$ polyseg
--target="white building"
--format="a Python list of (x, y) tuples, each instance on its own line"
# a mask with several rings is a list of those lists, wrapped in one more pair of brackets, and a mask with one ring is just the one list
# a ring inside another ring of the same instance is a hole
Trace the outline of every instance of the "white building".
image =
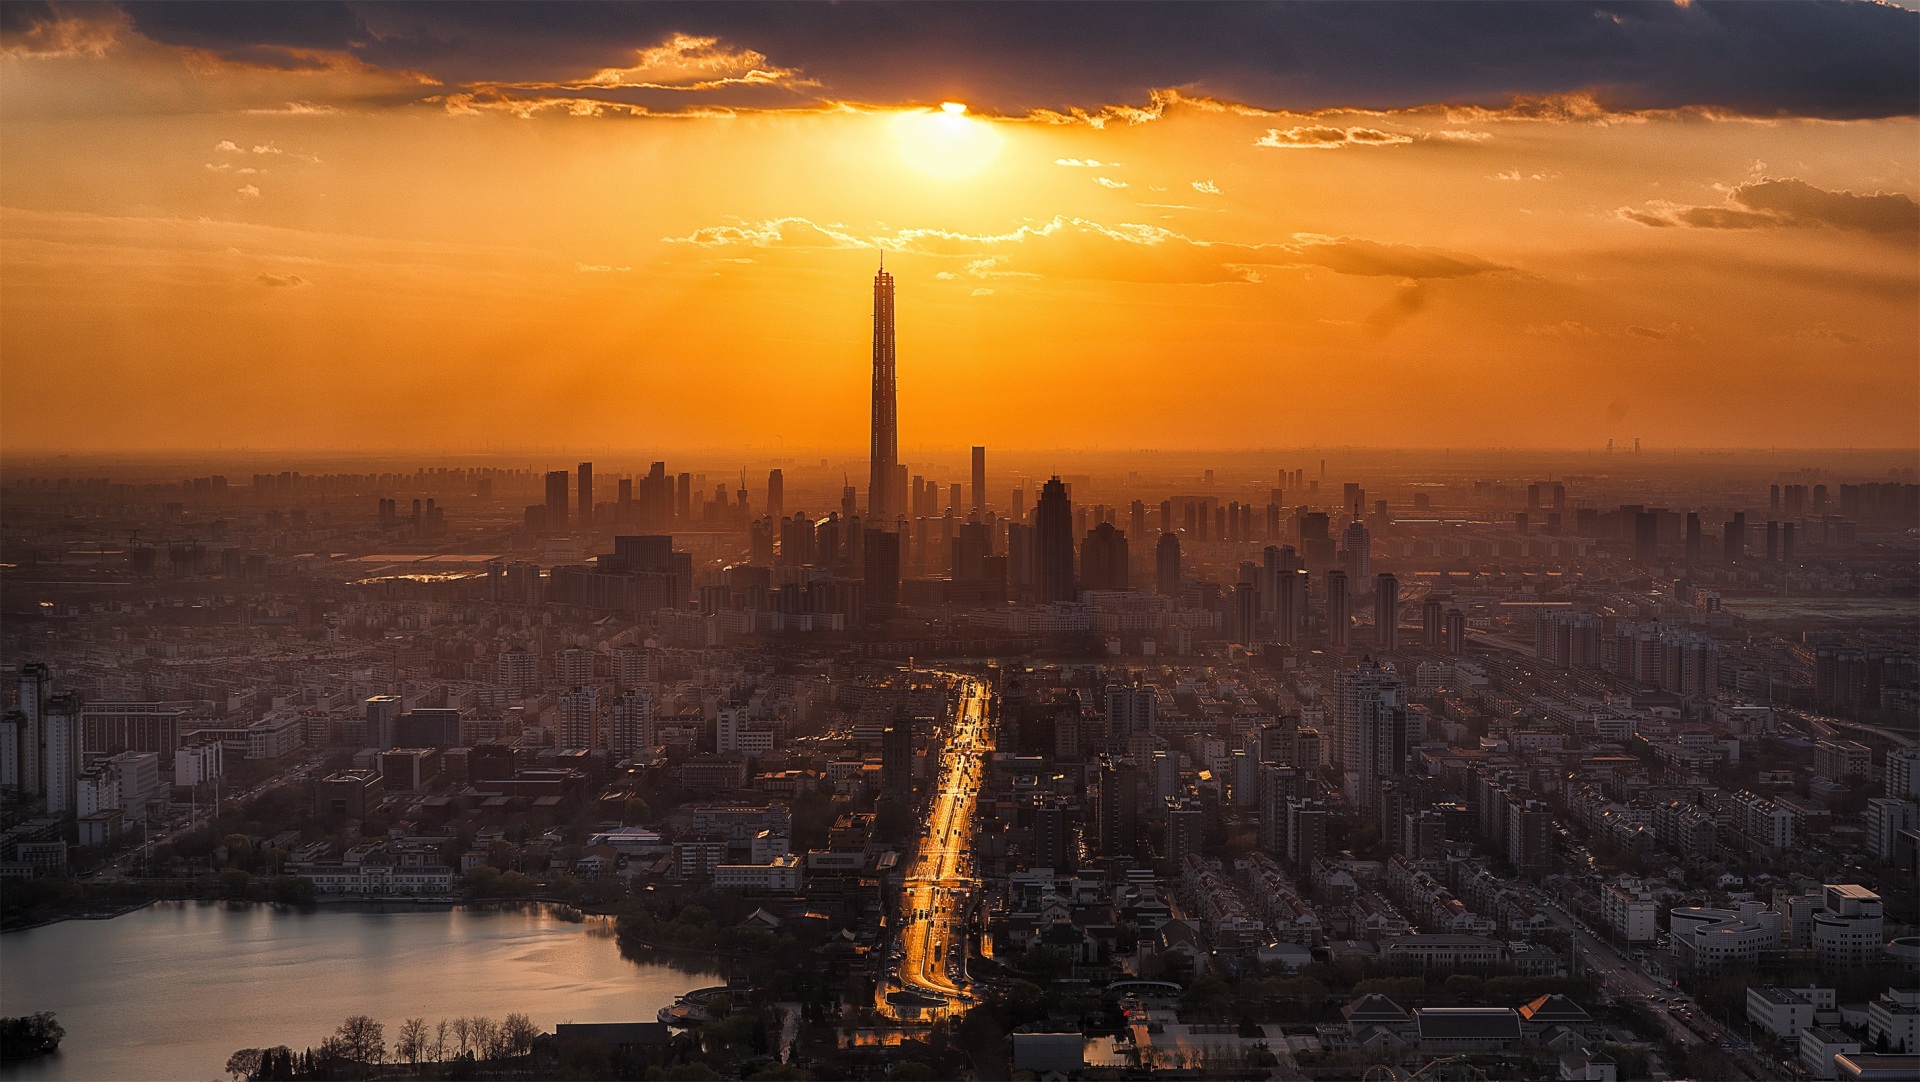
[(1867, 1018), (1868, 1043), (1875, 1045), (1884, 1037), (1890, 1053), (1910, 1055), (1920, 1053), (1920, 989), (1888, 989), (1868, 1005)]
[(283, 711), (270, 714), (247, 727), (247, 749), (246, 758), (250, 760), (277, 759), (305, 748), (307, 720), (302, 714), (292, 711)]
[(1920, 747), (1893, 749), (1886, 756), (1883, 779), (1885, 795), (1894, 799), (1905, 800), (1920, 798)]
[(1817, 1079), (1835, 1079), (1837, 1074), (1833, 1057), (1846, 1053), (1857, 1053), (1861, 1051), (1860, 1041), (1839, 1030), (1827, 1027), (1811, 1027), (1800, 1031), (1800, 1061), (1809, 1077)]
[(1901, 832), (1913, 828), (1916, 822), (1916, 805), (1909, 801), (1883, 797), (1869, 800), (1865, 814), (1868, 850), (1877, 860), (1892, 861), (1896, 847), (1896, 840)]
[(1731, 808), (1737, 829), (1753, 846), (1775, 854), (1790, 851), (1794, 841), (1794, 819), (1789, 810), (1764, 797), (1748, 792), (1740, 792), (1731, 799)]
[(1695, 974), (1709, 974), (1732, 968), (1740, 968), (1757, 964), (1764, 955), (1778, 952), (1782, 946), (1782, 917), (1757, 902), (1742, 902), (1736, 910), (1701, 907), (1679, 907), (1670, 911), (1670, 926), (1675, 952), (1683, 966)]
[(1814, 948), (1822, 966), (1838, 968), (1871, 965), (1879, 961), (1884, 947), (1883, 930), (1884, 922), (1882, 901), (1875, 892), (1855, 884), (1826, 884), (1823, 889), (1823, 909), (1814, 916)]
[(1815, 1025), (1817, 1011), (1834, 1009), (1834, 989), (1797, 989), (1778, 987), (1751, 987), (1747, 989), (1746, 1012), (1750, 1021), (1781, 1039), (1791, 1038), (1801, 1030)]
[(210, 783), (223, 775), (223, 760), (224, 744), (217, 739), (182, 747), (175, 752), (173, 763), (173, 782), (174, 786), (189, 787)]
[(46, 705), (42, 723), (44, 754), (41, 778), (45, 787), (47, 812), (52, 816), (74, 815), (77, 802), (77, 783), (80, 759), (79, 749), (81, 732), (78, 702), (70, 696), (62, 694), (51, 698)]
[(1603, 918), (1609, 927), (1631, 943), (1653, 942), (1657, 935), (1657, 900), (1641, 880), (1623, 879), (1602, 886), (1600, 899)]

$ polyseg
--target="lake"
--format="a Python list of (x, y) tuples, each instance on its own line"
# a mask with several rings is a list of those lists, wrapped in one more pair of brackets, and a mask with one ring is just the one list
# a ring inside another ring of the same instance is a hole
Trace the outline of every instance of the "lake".
[(684, 991), (720, 982), (717, 974), (624, 959), (613, 938), (611, 918), (562, 919), (544, 905), (496, 909), (329, 906), (302, 909), (169, 901), (105, 921), (75, 920), (0, 936), (0, 1016), (53, 1010), (68, 1034), (57, 1055), (0, 1066), (0, 1079), (47, 1080), (223, 1079), (227, 1056), (242, 1047), (315, 1047), (349, 1015), (368, 1014), (385, 1024), (389, 1045), (406, 1017), (491, 1016), (523, 1011), (547, 1032), (558, 1022), (648, 1021)]

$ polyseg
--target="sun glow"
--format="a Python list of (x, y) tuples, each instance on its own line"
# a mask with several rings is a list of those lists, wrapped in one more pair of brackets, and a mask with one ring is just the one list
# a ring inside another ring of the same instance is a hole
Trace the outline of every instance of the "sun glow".
[(986, 168), (996, 157), (1003, 140), (991, 123), (968, 116), (965, 103), (943, 102), (938, 109), (919, 109), (900, 113), (893, 122), (896, 144), (902, 157), (917, 168), (934, 176), (949, 179), (971, 176)]

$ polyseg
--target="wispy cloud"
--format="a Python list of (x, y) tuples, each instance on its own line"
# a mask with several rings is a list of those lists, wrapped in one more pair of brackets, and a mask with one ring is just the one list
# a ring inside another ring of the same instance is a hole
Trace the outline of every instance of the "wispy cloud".
[(1315, 268), (1343, 275), (1420, 280), (1458, 278), (1509, 271), (1507, 267), (1463, 253), (1347, 237), (1297, 234), (1284, 241), (1265, 243), (1221, 242), (1192, 238), (1162, 226), (1140, 223), (1106, 223), (1058, 215), (1050, 220), (1025, 222), (1004, 233), (975, 234), (935, 228), (904, 228), (865, 238), (796, 217), (756, 223), (741, 221), (701, 229), (688, 236), (665, 239), (712, 249), (731, 247), (839, 249), (878, 248), (921, 256), (962, 260), (959, 271), (936, 271), (934, 278), (1074, 278), (1178, 284), (1258, 282), (1260, 267)]
[(1054, 161), (1056, 165), (1067, 167), (1086, 168), (1113, 168), (1118, 167), (1120, 163), (1114, 162), (1104, 162), (1092, 159), (1059, 158)]
[(742, 221), (698, 229), (686, 236), (662, 238), (664, 242), (690, 244), (707, 248), (735, 245), (769, 248), (781, 247), (825, 249), (871, 248), (877, 246), (875, 242), (862, 240), (842, 231), (817, 224), (803, 217), (784, 217), (755, 224)]
[(1119, 181), (1103, 176), (1094, 178), (1095, 182), (1103, 187), (1111, 189), (1123, 189), (1130, 186), (1127, 182)]
[(306, 286), (310, 284), (309, 280), (298, 275), (284, 275), (267, 272), (261, 272), (255, 276), (254, 280), (257, 284), (274, 288), (296, 288)]
[(1650, 202), (1641, 208), (1621, 207), (1616, 213), (1624, 219), (1655, 228), (1680, 227), (1719, 229), (1823, 228), (1911, 239), (1920, 235), (1920, 204), (1904, 193), (1827, 191), (1797, 178), (1761, 178), (1729, 188), (1726, 202), (1718, 206), (1693, 206), (1665, 201)]
[(1385, 146), (1413, 143), (1412, 135), (1358, 126), (1344, 128), (1324, 125), (1304, 125), (1286, 129), (1268, 129), (1266, 133), (1255, 141), (1255, 146), (1285, 149), (1335, 149), (1350, 146)]
[(301, 101), (290, 101), (280, 106), (253, 108), (244, 111), (250, 115), (289, 116), (325, 116), (338, 114), (341, 110), (337, 106)]
[(1198, 192), (1215, 195), (1222, 194), (1220, 190), (1212, 180), (1197, 180), (1190, 183), (1191, 187)]

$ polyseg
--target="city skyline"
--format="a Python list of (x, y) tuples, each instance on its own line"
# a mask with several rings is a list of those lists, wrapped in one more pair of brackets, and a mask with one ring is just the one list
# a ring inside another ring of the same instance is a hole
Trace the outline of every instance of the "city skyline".
[(0, 0), (0, 1070), (49, 1082), (163, 1079), (1060, 1080), (1743, 1082), (1920, 1079), (1920, 0), (1159, 0), (650, 3), (613, 0)]
[[(531, 22), (515, 7), (342, 7), (304, 27), (262, 8), (10, 6), (0, 85), (11, 162), (3, 202), (0, 447), (22, 451), (520, 447), (519, 430), (566, 430), (570, 446), (672, 449), (817, 442), (817, 431), (854, 432), (870, 407), (861, 280), (883, 252), (913, 320), (901, 326), (899, 424), (910, 446), (1228, 449), (1277, 445), (1594, 447), (1638, 437), (1659, 448), (1920, 446), (1915, 118), (1913, 45), (1920, 15), (1880, 5), (1623, 5), (1598, 21), (1546, 5), (1505, 21), (1456, 7), (1452, 33), (1478, 44), (1470, 62), (1444, 63), (1418, 8), (1365, 17), (1293, 7), (1173, 24), (1155, 7), (1104, 28), (1096, 55), (1059, 52), (1071, 7), (994, 13), (944, 45), (911, 42), (859, 10), (803, 20), (770, 8), (608, 8), (593, 34)], [(1803, 39), (1845, 51), (1860, 77), (1825, 82)], [(1286, 34), (1311, 47), (1262, 69), (1242, 52)], [(1394, 66), (1363, 46), (1369, 32), (1416, 62)], [(1045, 77), (993, 59), (996, 50), (1047, 62)], [(900, 58), (874, 69), (849, 60), (865, 46)], [(1549, 71), (1540, 53), (1590, 57)], [(542, 43), (509, 59), (507, 40)]]

